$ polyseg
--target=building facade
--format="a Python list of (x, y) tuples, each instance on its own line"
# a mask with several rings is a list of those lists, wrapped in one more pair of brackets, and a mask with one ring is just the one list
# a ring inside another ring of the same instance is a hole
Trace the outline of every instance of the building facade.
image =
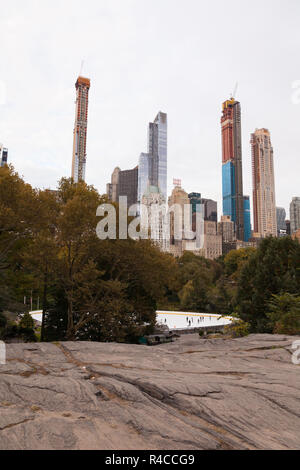
[(140, 203), (149, 185), (159, 189), (161, 195), (164, 199), (165, 203), (167, 202), (167, 114), (160, 111), (153, 122), (149, 123), (148, 132), (148, 153), (141, 153), (139, 160), (138, 183), (138, 199)]
[(190, 202), (190, 203), (192, 207), (192, 212), (193, 214), (196, 213), (198, 208), (196, 207), (202, 204), (202, 198), (200, 193), (193, 192), (195, 193), (191, 193), (188, 195)]
[(4, 145), (0, 144), (0, 166), (2, 167), (8, 163), (8, 149), (3, 146)]
[(119, 167), (116, 167), (113, 172), (111, 176), (111, 183), (108, 183), (107, 186), (107, 192), (108, 200), (112, 202), (118, 202), (118, 192), (119, 178), (119, 174), (121, 170)]
[(202, 198), (199, 203), (203, 205), (204, 216), (204, 220), (207, 221), (218, 222), (218, 220), (217, 201), (216, 201), (209, 199)]
[(164, 197), (157, 186), (149, 185), (142, 199), (143, 208), (140, 215), (141, 219), (141, 232), (155, 243), (159, 247), (161, 251), (169, 251), (170, 243), (170, 233), (169, 226), (167, 226), (165, 202)]
[(250, 197), (248, 196), (244, 196), (244, 241), (248, 243), (252, 235), (251, 224), (251, 218), (250, 201)]
[(107, 195), (109, 200), (113, 202), (119, 202), (119, 197), (127, 197), (127, 201), (128, 207), (137, 204), (138, 196), (138, 167), (135, 167), (134, 169), (122, 171), (118, 166), (112, 174), (111, 178), (111, 182), (107, 186)]
[(244, 210), (243, 187), (242, 158), (241, 125), (241, 107), (239, 102), (232, 99), (224, 102), (221, 120), (222, 136), (222, 175), (223, 197), (223, 215), (230, 216), (235, 225), (235, 231), (237, 239), (244, 240)]
[(286, 212), (284, 208), (278, 207), (276, 209), (277, 229), (277, 233), (278, 237), (283, 237), (281, 236), (287, 235), (286, 214)]
[(300, 244), (300, 228), (294, 232), (292, 236), (292, 237), (294, 240), (298, 240)]
[(73, 182), (83, 181), (85, 180), (86, 162), (87, 133), (88, 111), (88, 98), (90, 86), (90, 79), (79, 76), (75, 84), (76, 90), (76, 107), (74, 131), (73, 142), (72, 172)]
[(203, 256), (207, 259), (213, 260), (219, 258), (222, 254), (222, 236), (218, 233), (217, 228), (217, 223), (210, 221), (204, 221), (204, 243), (202, 251)]
[[(190, 204), (190, 200), (188, 195), (180, 186), (175, 186), (170, 197), (168, 201), (169, 209), (175, 206), (179, 209), (180, 207), (180, 215), (175, 211), (170, 211), (170, 241), (171, 245), (178, 245), (183, 243), (181, 242), (185, 239), (184, 228), (184, 215), (185, 207), (191, 208)], [(189, 229), (193, 228), (191, 223), (188, 228)], [(176, 238), (180, 238), (180, 240), (176, 240)]]
[(273, 148), (271, 144), (270, 134), (267, 129), (257, 129), (251, 136), (252, 162), (253, 192), (254, 231), (256, 237), (265, 238), (269, 236), (277, 237), (277, 221), (276, 212), (275, 189), (274, 167), (273, 158)]
[(294, 198), (293, 198), (291, 203), (290, 206), (290, 230), (292, 236), (300, 227), (300, 197), (296, 197)]
[(225, 243), (231, 243), (235, 241), (236, 240), (235, 236), (235, 232), (234, 223), (231, 219), (230, 216), (221, 216), (221, 220), (218, 224), (218, 234), (222, 236), (222, 241)]
[(232, 250), (236, 249), (236, 245), (235, 226), (233, 221), (232, 221), (230, 216), (221, 216), (221, 220), (218, 224), (218, 233), (222, 238), (222, 254), (226, 254)]

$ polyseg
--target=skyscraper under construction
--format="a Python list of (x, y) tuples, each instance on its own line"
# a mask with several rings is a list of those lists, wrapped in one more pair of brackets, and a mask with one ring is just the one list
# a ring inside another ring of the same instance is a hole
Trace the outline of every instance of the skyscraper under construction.
[(73, 148), (72, 169), (72, 177), (75, 182), (82, 180), (85, 181), (86, 157), (87, 129), (88, 111), (88, 98), (90, 86), (90, 79), (79, 76), (75, 85), (76, 89), (76, 110), (74, 130)]
[(233, 99), (223, 102), (223, 109), (221, 121), (222, 131), (222, 172), (223, 194), (223, 214), (229, 216), (234, 223), (236, 238), (242, 241), (244, 240), (244, 207), (243, 184), (242, 161), (241, 126), (241, 107), (239, 102)]

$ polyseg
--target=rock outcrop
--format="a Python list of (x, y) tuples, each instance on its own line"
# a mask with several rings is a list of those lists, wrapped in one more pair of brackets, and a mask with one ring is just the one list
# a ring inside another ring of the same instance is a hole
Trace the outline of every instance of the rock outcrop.
[(253, 335), (246, 338), (231, 340), (216, 339), (200, 340), (197, 335), (188, 335), (180, 338), (177, 342), (150, 348), (146, 346), (94, 343), (16, 344), (7, 345), (7, 364), (0, 366), (0, 449), (102, 449), (107, 450), (124, 449), (176, 450), (215, 449), (300, 449), (300, 367), (291, 363), (292, 343), (300, 338), (268, 335)]

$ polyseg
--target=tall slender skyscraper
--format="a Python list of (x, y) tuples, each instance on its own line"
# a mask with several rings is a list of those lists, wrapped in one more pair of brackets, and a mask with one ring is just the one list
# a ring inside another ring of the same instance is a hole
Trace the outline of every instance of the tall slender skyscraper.
[(160, 111), (153, 122), (149, 123), (148, 136), (148, 153), (142, 153), (139, 160), (138, 191), (138, 199), (140, 203), (144, 194), (148, 187), (149, 186), (157, 187), (163, 199), (167, 202), (167, 114)]
[(3, 147), (2, 143), (1, 145), (0, 143), (0, 166), (2, 167), (7, 164), (8, 158), (8, 149)]
[(76, 89), (76, 110), (74, 130), (73, 148), (72, 169), (72, 177), (75, 182), (82, 180), (85, 181), (86, 157), (87, 131), (88, 111), (88, 98), (90, 86), (90, 79), (79, 76), (75, 85)]
[(235, 225), (235, 232), (238, 240), (244, 240), (244, 208), (243, 185), (242, 160), (241, 125), (241, 107), (239, 102), (233, 99), (223, 102), (223, 111), (221, 120), (222, 134), (222, 159), (223, 205), (223, 214), (230, 216)]
[(270, 137), (270, 132), (266, 129), (257, 129), (251, 136), (252, 160), (253, 188), (253, 202), (254, 224), (254, 233), (259, 237), (264, 238), (271, 235), (277, 237), (277, 217), (276, 212), (275, 189), (273, 154), (273, 149)]
[(290, 205), (290, 219), (291, 235), (295, 232), (300, 228), (300, 197), (294, 197)]

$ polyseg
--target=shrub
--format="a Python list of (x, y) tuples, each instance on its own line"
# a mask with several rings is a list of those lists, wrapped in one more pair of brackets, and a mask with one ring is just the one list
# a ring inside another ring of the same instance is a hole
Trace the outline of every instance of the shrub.
[(274, 295), (268, 306), (269, 310), (267, 316), (270, 320), (270, 325), (273, 330), (273, 333), (278, 334), (296, 335), (300, 334), (300, 297), (286, 293), (282, 293), (281, 295)]
[(251, 326), (250, 324), (245, 322), (241, 320), (236, 320), (230, 325), (226, 326), (224, 330), (225, 334), (229, 334), (231, 337), (236, 338), (245, 337), (249, 335)]

